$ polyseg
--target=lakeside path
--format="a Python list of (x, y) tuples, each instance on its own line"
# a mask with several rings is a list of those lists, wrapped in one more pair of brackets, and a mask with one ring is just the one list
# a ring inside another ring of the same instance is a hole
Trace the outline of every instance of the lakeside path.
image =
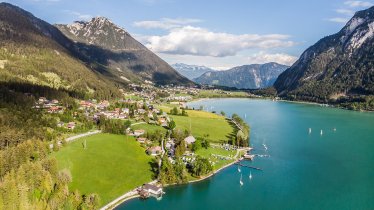
[[(95, 131), (91, 131), (84, 133), (69, 137), (65, 139), (67, 143), (75, 140), (80, 138), (96, 134), (103, 132), (100, 130), (93, 130)], [(50, 144), (49, 146), (52, 150), (53, 148), (53, 144)], [(62, 142), (60, 141), (58, 143), (60, 146)]]
[[(112, 201), (101, 208), (99, 209), (102, 210), (109, 210), (114, 209), (114, 208), (128, 200), (140, 197), (137, 190), (140, 186), (136, 188), (128, 192), (127, 192), (121, 196)], [(156, 184), (157, 182), (157, 180), (154, 180), (148, 183), (149, 184)]]

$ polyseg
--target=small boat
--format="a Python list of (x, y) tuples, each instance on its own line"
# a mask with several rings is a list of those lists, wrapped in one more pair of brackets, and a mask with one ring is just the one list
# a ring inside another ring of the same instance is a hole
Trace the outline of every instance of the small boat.
[(250, 170), (249, 180), (250, 179), (251, 181), (252, 177), (251, 171)]
[(323, 134), (323, 130), (321, 129), (320, 134), (322, 137)]
[(242, 177), (242, 173), (241, 175), (240, 182), (239, 182), (242, 187), (243, 184)]
[(336, 128), (334, 128), (333, 131), (336, 132)]
[(240, 167), (238, 165), (238, 171), (240, 174), (241, 170)]
[(309, 134), (311, 134), (312, 130), (313, 129), (309, 128)]
[(265, 151), (269, 150), (268, 149), (266, 145), (267, 144), (263, 144)]
[(245, 119), (247, 117), (245, 113)]

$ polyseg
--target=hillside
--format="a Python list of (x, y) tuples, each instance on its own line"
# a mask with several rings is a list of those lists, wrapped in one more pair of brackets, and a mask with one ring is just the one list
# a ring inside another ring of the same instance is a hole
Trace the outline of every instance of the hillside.
[(210, 71), (216, 71), (208, 67), (204, 66), (191, 65), (180, 63), (176, 63), (171, 66), (181, 74), (191, 80), (197, 78), (203, 74)]
[(202, 84), (217, 85), (221, 86), (234, 87), (242, 89), (254, 89), (263, 88), (267, 87), (272, 86), (278, 75), (288, 68), (287, 66), (275, 63), (269, 63), (265, 64), (256, 64), (240, 66), (224, 71), (207, 72), (193, 81)]
[(31, 84), (41, 86), (47, 86), (56, 89), (64, 89), (71, 92), (75, 92), (75, 95), (86, 96), (91, 96), (107, 98), (119, 94), (114, 85), (101, 74), (90, 69), (80, 60), (72, 56), (74, 43), (67, 38), (56, 28), (46, 22), (35, 17), (30, 13), (8, 3), (0, 3), (0, 82), (3, 87), (10, 83)]
[(295, 64), (279, 76), (274, 85), (279, 95), (290, 99), (314, 101), (319, 102), (337, 102), (342, 103), (347, 101), (352, 102), (360, 102), (369, 103), (367, 96), (374, 94), (374, 6), (369, 9), (357, 12), (351, 20), (336, 34), (323, 38), (304, 52)]
[(79, 21), (69, 24), (57, 24), (56, 27), (68, 37), (76, 42), (79, 52), (91, 61), (99, 64), (107, 70), (115, 80), (126, 82), (132, 81), (139, 82), (151, 81), (157, 84), (193, 84), (188, 79), (182, 76), (164, 61), (136, 40), (126, 31), (105, 17), (96, 17), (87, 22)]

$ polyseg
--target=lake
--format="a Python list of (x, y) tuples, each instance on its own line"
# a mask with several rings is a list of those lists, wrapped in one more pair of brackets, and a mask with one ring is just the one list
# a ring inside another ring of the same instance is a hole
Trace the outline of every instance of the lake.
[[(251, 170), (247, 168), (241, 168), (244, 185), (239, 185), (240, 175), (236, 166), (232, 166), (222, 171), (209, 179), (196, 183), (166, 188), (162, 200), (150, 199), (146, 200), (134, 199), (121, 205), (116, 209), (137, 210), (143, 209), (152, 210), (206, 210), (229, 209), (235, 210), (246, 209), (374, 209), (374, 113), (357, 112), (306, 104), (245, 99), (213, 99), (193, 102), (188, 106), (198, 108), (202, 106), (209, 111), (223, 111), (228, 115), (236, 113), (243, 117), (251, 126), (250, 142), (254, 149), (252, 153), (270, 155), (266, 157), (256, 157), (254, 161), (247, 164), (264, 169), (260, 171), (251, 169), (252, 179), (247, 178)], [(319, 133), (323, 129), (323, 136)], [(268, 148), (266, 151), (263, 143)], [(309, 127), (312, 131), (309, 135)]]

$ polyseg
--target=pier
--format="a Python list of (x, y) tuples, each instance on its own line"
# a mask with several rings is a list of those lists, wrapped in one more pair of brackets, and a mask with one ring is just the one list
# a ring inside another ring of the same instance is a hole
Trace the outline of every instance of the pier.
[(242, 167), (245, 167), (257, 170), (262, 171), (264, 171), (260, 168), (246, 165), (244, 165), (240, 162), (238, 162), (234, 164), (238, 165)]

